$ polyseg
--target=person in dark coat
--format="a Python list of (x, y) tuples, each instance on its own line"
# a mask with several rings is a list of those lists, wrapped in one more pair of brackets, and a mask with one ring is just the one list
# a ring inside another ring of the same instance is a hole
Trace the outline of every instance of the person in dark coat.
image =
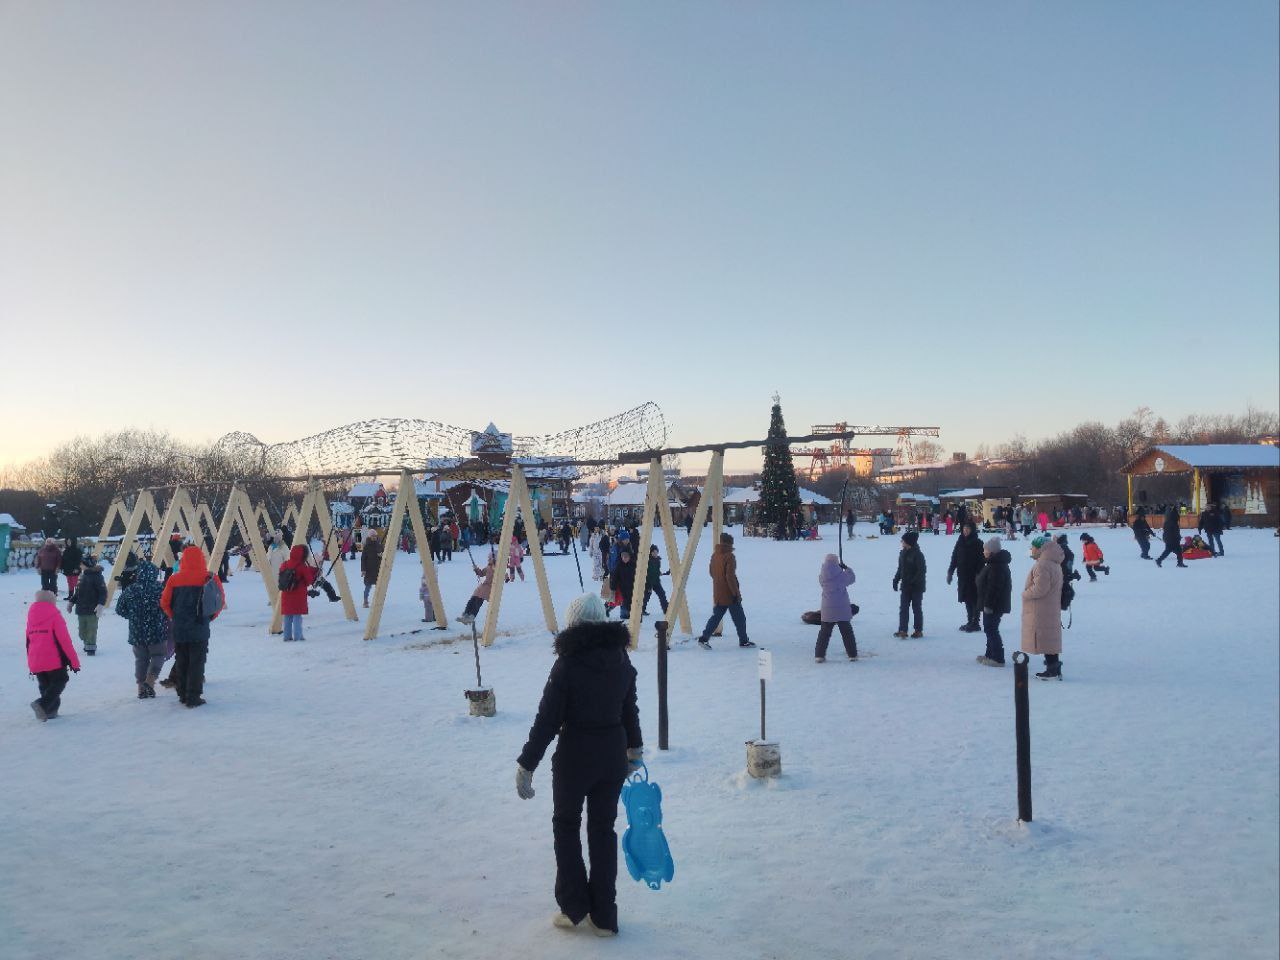
[(1225, 500), (1221, 505), (1220, 515), (1222, 524), (1225, 530), (1231, 529), (1232, 521), (1232, 515), (1230, 506)]
[(1216, 556), (1224, 556), (1225, 552), (1222, 545), (1221, 535), (1223, 530), (1222, 514), (1215, 503), (1210, 503), (1198, 517), (1198, 531), (1204, 534), (1211, 552)]
[[(656, 593), (663, 615), (666, 615), (668, 608), (668, 599), (664, 588), (661, 582), (661, 578), (664, 574), (661, 568), (661, 560), (658, 546), (651, 546), (647, 567), (644, 597), (642, 604), (642, 615), (647, 615), (647, 606), (651, 594)], [(664, 573), (669, 574), (670, 570)]]
[(851, 509), (846, 511), (845, 522), (847, 530), (847, 539), (853, 539), (854, 534), (855, 518), (853, 510)]
[(72, 601), (74, 597), (83, 566), (84, 554), (82, 549), (75, 538), (69, 538), (62, 554), (60, 562), (60, 568), (67, 582), (67, 600)]
[(961, 535), (954, 545), (950, 564), (947, 574), (947, 585), (951, 584), (954, 576), (958, 586), (958, 599), (966, 608), (966, 623), (959, 628), (964, 632), (977, 632), (981, 629), (979, 625), (979, 613), (981, 609), (977, 596), (976, 579), (984, 564), (983, 545), (977, 534), (972, 520), (965, 520), (961, 527)]
[(1181, 532), (1178, 512), (1175, 508), (1171, 508), (1166, 512), (1162, 532), (1165, 550), (1156, 560), (1157, 566), (1161, 566), (1163, 561), (1172, 553), (1176, 555), (1178, 567), (1186, 567), (1182, 557)]
[(206, 702), (202, 696), (210, 634), (210, 623), (218, 614), (208, 615), (203, 612), (202, 595), (206, 584), (211, 583), (222, 593), (221, 583), (209, 574), (204, 555), (199, 547), (189, 546), (183, 551), (178, 570), (165, 583), (160, 602), (161, 608), (172, 622), (175, 653), (174, 685), (180, 701), (189, 708), (201, 707)]
[(913, 638), (923, 637), (922, 599), (926, 586), (926, 561), (918, 546), (918, 531), (908, 531), (902, 535), (897, 571), (893, 579), (893, 590), (900, 593), (899, 630), (893, 635), (900, 639), (907, 637), (908, 610), (912, 612), (914, 624)]
[(78, 635), (86, 655), (92, 656), (96, 654), (96, 641), (98, 630), (99, 618), (107, 600), (107, 590), (102, 568), (90, 555), (81, 566), (81, 573), (72, 597), (72, 606), (77, 617)]
[[(554, 925), (573, 928), (587, 918), (597, 934), (610, 937), (618, 930), (616, 901), (617, 839), (614, 829), (620, 791), (631, 763), (639, 764), (643, 751), (636, 692), (637, 674), (628, 657), (629, 633), (623, 624), (606, 622), (603, 601), (592, 593), (575, 599), (566, 613), (566, 628), (555, 638), (556, 659), (546, 683), (536, 717), (517, 762), (516, 781), (518, 797), (533, 798), (532, 777), (552, 739), (560, 736), (552, 761), (553, 833), (557, 872), (554, 895), (561, 911), (552, 917)], [(580, 831), (584, 801), (587, 809), (587, 834), (590, 874), (583, 861)]]
[(1151, 540), (1155, 535), (1146, 518), (1146, 509), (1140, 507), (1132, 525), (1133, 534), (1140, 547), (1142, 559), (1152, 559), (1149, 552)]
[(618, 561), (611, 573), (611, 584), (616, 596), (620, 598), (621, 617), (624, 621), (629, 619), (634, 590), (636, 571), (636, 562), (628, 546), (623, 546), (619, 552)]
[(136, 579), (123, 589), (116, 604), (116, 613), (128, 621), (128, 638), (135, 660), (135, 680), (138, 686), (138, 699), (155, 698), (155, 686), (165, 658), (167, 619), (160, 606), (162, 591), (158, 569), (148, 561), (144, 561), (135, 567)]
[(1002, 616), (1011, 612), (1011, 600), (1012, 582), (1010, 568), (1011, 555), (1003, 547), (1000, 537), (991, 537), (984, 545), (985, 565), (979, 573), (975, 583), (979, 604), (982, 610), (982, 624), (986, 639), (986, 648), (984, 654), (977, 657), (977, 662), (986, 666), (1001, 667), (1005, 666), (1005, 652), (999, 629)]
[(370, 591), (376, 586), (381, 564), (382, 554), (380, 542), (376, 534), (370, 534), (363, 546), (361, 554), (360, 566), (364, 587), (363, 606), (368, 608)]

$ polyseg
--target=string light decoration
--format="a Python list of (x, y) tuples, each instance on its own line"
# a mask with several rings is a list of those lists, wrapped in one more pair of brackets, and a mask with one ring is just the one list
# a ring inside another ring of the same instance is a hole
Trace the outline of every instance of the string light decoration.
[[(361, 421), (286, 443), (266, 444), (252, 434), (240, 431), (227, 434), (216, 443), (217, 450), (255, 466), (262, 476), (355, 475), (409, 468), (418, 471), (434, 466), (445, 467), (471, 457), (477, 441), (487, 440), (486, 432), (422, 419), (381, 418)], [(559, 460), (616, 461), (622, 452), (662, 448), (667, 441), (668, 425), (657, 403), (648, 402), (621, 413), (577, 428), (540, 436), (519, 436), (512, 438), (512, 455), (522, 461), (542, 458)], [(583, 469), (580, 474), (603, 472), (607, 466)]]

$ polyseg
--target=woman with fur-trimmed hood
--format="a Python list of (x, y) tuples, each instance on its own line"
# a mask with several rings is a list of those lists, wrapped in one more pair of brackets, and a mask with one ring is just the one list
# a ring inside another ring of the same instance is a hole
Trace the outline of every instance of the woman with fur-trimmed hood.
[[(554, 894), (561, 911), (552, 917), (554, 925), (571, 928), (589, 917), (592, 928), (599, 936), (610, 936), (617, 932), (616, 884), (617, 838), (614, 829), (620, 791), (628, 772), (628, 761), (638, 765), (643, 750), (636, 695), (636, 671), (628, 657), (629, 633), (624, 624), (607, 622), (603, 601), (594, 594), (585, 594), (572, 602), (565, 616), (567, 626), (555, 639), (556, 656), (528, 739), (519, 757), (516, 776), (517, 794), (523, 799), (533, 798), (532, 776), (553, 738), (560, 737), (552, 762), (553, 832), (557, 871)], [(584, 801), (587, 808), (587, 840), (591, 867), (589, 876), (582, 857), (580, 829)]]

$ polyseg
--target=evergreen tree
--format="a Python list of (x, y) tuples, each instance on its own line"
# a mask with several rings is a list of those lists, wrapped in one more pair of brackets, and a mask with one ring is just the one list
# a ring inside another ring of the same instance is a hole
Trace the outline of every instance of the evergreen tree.
[[(794, 512), (798, 514), (801, 506), (791, 452), (788, 445), (769, 445), (764, 448), (760, 510), (759, 516), (761, 521), (771, 526), (786, 522)], [(779, 397), (775, 393), (768, 435), (768, 439), (787, 438)]]

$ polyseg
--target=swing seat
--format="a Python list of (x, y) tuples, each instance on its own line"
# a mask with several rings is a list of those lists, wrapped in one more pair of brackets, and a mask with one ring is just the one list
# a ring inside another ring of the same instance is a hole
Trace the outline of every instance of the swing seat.
[(659, 890), (663, 881), (671, 882), (674, 875), (674, 862), (662, 828), (661, 791), (657, 784), (649, 781), (647, 767), (641, 764), (642, 778), (640, 772), (634, 773), (622, 788), (622, 800), (627, 814), (628, 826), (622, 838), (622, 847), (628, 871), (633, 879), (645, 883), (650, 889)]

